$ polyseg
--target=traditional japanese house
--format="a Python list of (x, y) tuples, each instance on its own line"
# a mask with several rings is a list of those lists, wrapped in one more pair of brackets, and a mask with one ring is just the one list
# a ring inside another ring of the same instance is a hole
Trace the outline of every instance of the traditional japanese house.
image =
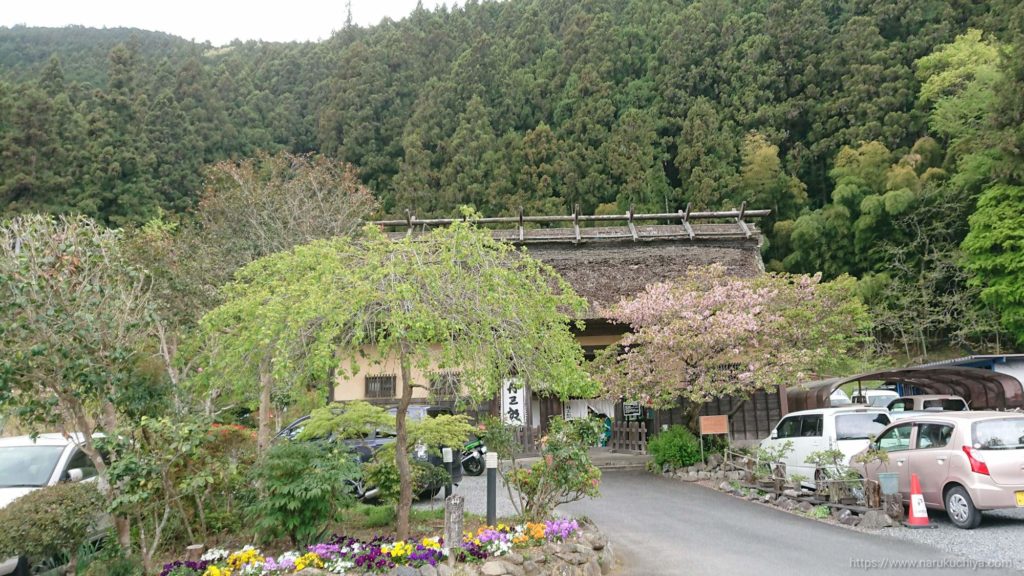
[[(650, 283), (675, 279), (690, 267), (719, 263), (735, 276), (752, 276), (764, 272), (761, 250), (763, 239), (757, 226), (748, 220), (767, 216), (770, 211), (741, 209), (732, 211), (610, 215), (526, 216), (483, 218), (478, 223), (493, 230), (493, 237), (527, 247), (530, 254), (554, 267), (590, 305), (584, 328), (576, 337), (589, 357), (597, 350), (616, 343), (628, 327), (610, 323), (600, 316), (600, 308), (637, 293)], [(552, 415), (580, 416), (599, 412), (620, 420), (630, 417), (646, 418), (652, 426), (673, 422), (673, 411), (654, 413), (602, 399), (574, 399), (564, 403), (526, 390), (496, 398), (489, 409), (496, 414), (503, 410), (508, 421), (510, 408), (527, 428), (539, 431)], [(364, 399), (392, 403), (400, 386), (397, 361), (368, 368), (355, 376), (337, 381), (332, 400)], [(425, 388), (414, 388), (414, 399), (426, 403), (458, 394), (458, 372), (412, 373), (417, 384), (428, 384), (432, 394)], [(736, 419), (739, 438), (768, 432), (778, 413), (778, 394), (772, 398), (755, 396), (748, 411), (756, 408), (764, 413), (751, 424)], [(451, 224), (449, 219), (417, 219), (411, 215), (405, 219), (375, 222), (397, 236)], [(729, 400), (707, 408), (711, 414), (732, 411), (734, 405)]]

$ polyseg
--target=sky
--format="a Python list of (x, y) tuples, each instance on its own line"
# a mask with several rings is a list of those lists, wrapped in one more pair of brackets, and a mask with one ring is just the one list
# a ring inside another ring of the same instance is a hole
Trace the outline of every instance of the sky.
[[(200, 42), (210, 41), (213, 45), (224, 45), (237, 38), (243, 40), (296, 41), (325, 39), (345, 25), (347, 0), (289, 0), (271, 2), (264, 0), (4, 0), (0, 9), (0, 26), (26, 25), (44, 27), (60, 27), (74, 24), (98, 28), (128, 27), (165, 32)], [(397, 21), (408, 15), (416, 6), (418, 0), (351, 0), (354, 23), (363, 26), (376, 24), (385, 16)], [(422, 0), (423, 7), (431, 10), (444, 0)]]

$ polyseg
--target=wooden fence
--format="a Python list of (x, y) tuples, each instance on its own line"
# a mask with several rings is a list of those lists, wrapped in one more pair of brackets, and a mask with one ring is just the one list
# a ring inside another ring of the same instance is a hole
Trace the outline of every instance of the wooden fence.
[(619, 451), (633, 452), (643, 454), (647, 454), (647, 426), (645, 422), (617, 422), (612, 424), (612, 434), (608, 445), (611, 449)]

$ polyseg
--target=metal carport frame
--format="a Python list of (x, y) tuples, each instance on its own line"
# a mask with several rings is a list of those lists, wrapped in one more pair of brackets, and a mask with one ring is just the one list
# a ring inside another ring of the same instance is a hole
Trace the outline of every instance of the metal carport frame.
[(794, 411), (831, 406), (830, 396), (833, 391), (847, 383), (868, 381), (897, 382), (912, 385), (929, 394), (955, 394), (963, 397), (973, 410), (1003, 410), (1024, 408), (1024, 390), (1019, 380), (1011, 375), (977, 368), (940, 366), (891, 369), (865, 373), (848, 377), (840, 377), (806, 383), (787, 389), (788, 411)]

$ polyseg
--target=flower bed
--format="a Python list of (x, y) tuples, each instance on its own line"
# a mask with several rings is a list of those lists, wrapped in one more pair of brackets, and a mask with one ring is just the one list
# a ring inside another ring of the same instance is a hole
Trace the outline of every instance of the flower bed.
[(495, 566), (524, 565), (530, 549), (544, 549), (544, 557), (564, 555), (570, 564), (590, 564), (592, 559), (584, 553), (605, 548), (606, 542), (602, 535), (584, 534), (576, 520), (559, 519), (546, 522), (481, 527), (476, 533), (465, 533), (458, 550), (450, 551), (441, 538), (424, 538), (418, 541), (396, 541), (381, 537), (367, 541), (345, 536), (335, 536), (324, 542), (309, 546), (305, 551), (289, 551), (276, 556), (268, 555), (251, 546), (235, 551), (212, 549), (206, 552), (198, 562), (179, 561), (166, 564), (160, 576), (286, 576), (310, 569), (332, 574), (388, 574), (402, 567), (415, 569), (424, 568), (423, 573), (436, 573), (433, 569), (447, 563), (449, 553), (456, 553), (456, 560), (464, 565), (469, 573), (475, 573), (473, 566), (499, 559), (508, 560)]

